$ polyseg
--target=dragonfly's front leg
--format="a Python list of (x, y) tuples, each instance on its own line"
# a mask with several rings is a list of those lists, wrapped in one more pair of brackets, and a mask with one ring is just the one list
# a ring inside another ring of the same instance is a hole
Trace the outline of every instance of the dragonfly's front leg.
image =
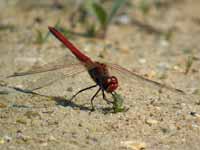
[(82, 89), (79, 91), (68, 100), (71, 101), (76, 97), (76, 96), (82, 92), (93, 88), (99, 85), (96, 85), (98, 84), (95, 85)]
[(102, 89), (100, 88), (99, 88), (96, 93), (95, 93), (91, 99), (91, 103), (92, 109), (90, 110), (94, 111), (95, 109), (93, 102), (94, 99), (100, 91)]
[(104, 90), (102, 88), (102, 92), (103, 98), (107, 103), (108, 104), (113, 104), (113, 101), (109, 101), (106, 96)]

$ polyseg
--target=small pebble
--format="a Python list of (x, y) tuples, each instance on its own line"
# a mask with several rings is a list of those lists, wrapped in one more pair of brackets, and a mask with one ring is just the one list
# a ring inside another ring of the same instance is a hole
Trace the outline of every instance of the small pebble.
[(69, 92), (72, 92), (74, 90), (72, 89), (74, 88), (71, 87), (67, 88), (68, 93)]
[(166, 40), (161, 40), (160, 43), (161, 46), (164, 47), (168, 47), (169, 46), (169, 42)]
[(190, 112), (190, 115), (195, 116), (196, 116), (196, 112)]
[(172, 67), (174, 68), (173, 69), (176, 71), (180, 72), (184, 72), (182, 68), (176, 65)]
[(152, 125), (158, 124), (158, 121), (153, 119), (147, 119), (145, 122), (149, 125), (151, 126)]
[(50, 136), (48, 139), (50, 141), (57, 141), (55, 137), (51, 135)]
[(195, 112), (190, 112), (190, 116), (191, 115), (199, 119), (200, 119), (200, 114), (199, 114)]
[(47, 146), (48, 144), (49, 143), (45, 142), (40, 145), (44, 146)]
[(133, 150), (144, 150), (146, 147), (146, 143), (142, 142), (128, 141), (122, 141), (121, 144), (123, 147), (129, 148)]
[(125, 24), (125, 25), (130, 23), (130, 19), (128, 15), (122, 15), (116, 18), (116, 22), (121, 24)]
[(140, 60), (139, 58), (139, 63), (144, 64), (147, 62), (146, 59), (142, 58)]
[(8, 106), (2, 103), (0, 103), (0, 108), (6, 108)]
[(27, 124), (27, 120), (24, 118), (18, 118), (16, 121), (16, 123), (18, 123), (26, 125)]
[(41, 118), (40, 114), (38, 112), (32, 111), (28, 111), (23, 115), (30, 119), (38, 117), (39, 118)]
[(16, 136), (16, 138), (22, 138), (23, 136), (22, 131), (20, 130), (18, 130)]
[(4, 139), (0, 139), (0, 144), (4, 144), (5, 143)]
[(9, 142), (13, 139), (11, 137), (6, 135), (5, 137), (4, 135), (4, 139), (8, 142)]
[(150, 71), (147, 75), (147, 77), (151, 79), (155, 77), (157, 74), (156, 72), (152, 70), (153, 71)]

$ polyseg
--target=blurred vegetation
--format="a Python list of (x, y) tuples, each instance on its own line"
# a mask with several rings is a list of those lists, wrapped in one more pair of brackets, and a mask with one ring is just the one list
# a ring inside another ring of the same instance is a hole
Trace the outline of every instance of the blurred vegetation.
[(178, 0), (173, 1), (171, 0), (140, 0), (136, 3), (132, 2), (129, 0), (115, 0), (111, 1), (97, 0), (86, 0), (81, 3), (79, 3), (77, 7), (71, 15), (70, 19), (71, 25), (71, 27), (75, 27), (78, 22), (78, 24), (80, 23), (85, 30), (86, 31), (85, 36), (94, 37), (105, 38), (106, 36), (107, 31), (114, 17), (116, 17), (119, 13), (121, 7), (126, 8), (126, 10), (124, 9), (122, 10), (126, 13), (131, 12), (127, 8), (140, 12), (144, 16), (143, 20), (137, 19), (136, 17), (131, 19), (129, 22), (136, 26), (141, 28), (149, 33), (153, 33), (163, 37), (167, 40), (170, 40), (173, 34), (174, 29), (169, 29), (165, 30), (157, 28), (152, 25), (148, 24), (149, 23), (145, 20), (151, 19), (149, 18), (149, 14), (152, 9), (156, 9), (158, 10), (162, 8), (168, 8), (170, 4), (171, 5), (176, 3), (180, 1)]
[(0, 24), (0, 31), (9, 30), (10, 31), (14, 31), (15, 30), (15, 26), (11, 24)]
[[(86, 32), (86, 35), (92, 37), (96, 37), (105, 38), (106, 34), (106, 33), (111, 22), (118, 11), (123, 5), (126, 1), (127, 0), (114, 0), (112, 3), (112, 5), (109, 11), (105, 8), (104, 3), (100, 1), (91, 0), (87, 0), (77, 6), (77, 8), (71, 16), (71, 23), (72, 27), (75, 26), (76, 22), (74, 21), (80, 21), (78, 22), (82, 23), (85, 28)], [(77, 17), (76, 12), (77, 14), (77, 10), (80, 14), (78, 18), (74, 18)], [(94, 21), (94, 16), (97, 19), (95, 20)]]
[[(48, 30), (48, 32), (44, 34), (45, 33), (41, 33), (43, 32), (39, 30), (35, 30), (37, 31), (37, 34), (35, 42), (37, 44), (42, 44), (46, 42), (49, 37), (50, 33)], [(54, 24), (54, 27), (65, 35), (66, 37), (71, 38), (71, 31), (68, 30), (60, 25), (60, 20), (58, 20), (56, 24), (55, 26)]]
[[(34, 9), (40, 9), (45, 10), (50, 9), (54, 11), (58, 11), (67, 12), (68, 20), (71, 28), (61, 25), (55, 26), (60, 29), (61, 32), (64, 32), (65, 35), (69, 36), (73, 34), (88, 37), (106, 38), (107, 31), (111, 25), (111, 23), (126, 24), (126, 19), (128, 20), (127, 22), (135, 26), (140, 28), (147, 33), (152, 33), (164, 37), (165, 40), (170, 40), (174, 33), (174, 29), (168, 28), (170, 29), (162, 29), (150, 23), (151, 18), (152, 14), (151, 15), (152, 10), (155, 11), (155, 8), (159, 12), (160, 10), (165, 9), (172, 5), (174, 5), (181, 0), (140, 0), (136, 1), (126, 0), (87, 0), (83, 1), (79, 0), (53, 0), (50, 2), (47, 0), (37, 0), (39, 1), (28, 0), (23, 2), (22, 0), (15, 0), (15, 3), (24, 9), (30, 11)], [(49, 37), (49, 33), (43, 33), (39, 28), (37, 31), (37, 36), (35, 42), (39, 44), (43, 44)], [(138, 14), (142, 14), (143, 18), (141, 15), (131, 17), (129, 16), (131, 12)], [(62, 17), (62, 23), (65, 18)], [(59, 16), (57, 17), (61, 20)], [(78, 27), (78, 30), (75, 29)]]
[(192, 65), (194, 61), (193, 56), (188, 56), (186, 63), (185, 75), (186, 74), (188, 74), (191, 69)]
[[(43, 32), (42, 34), (42, 31), (38, 29), (37, 31), (36, 29), (37, 33), (35, 44), (36, 43), (37, 44), (42, 44), (47, 41), (48, 38), (50, 34), (49, 30), (48, 32), (44, 34)], [(63, 34), (67, 36), (68, 35), (68, 31), (65, 29), (60, 27), (60, 21), (59, 19), (55, 25), (54, 24), (55, 28), (56, 28), (62, 31)]]
[(139, 7), (139, 8), (143, 14), (144, 15), (148, 14), (148, 13), (150, 10), (150, 5), (149, 0), (140, 0)]

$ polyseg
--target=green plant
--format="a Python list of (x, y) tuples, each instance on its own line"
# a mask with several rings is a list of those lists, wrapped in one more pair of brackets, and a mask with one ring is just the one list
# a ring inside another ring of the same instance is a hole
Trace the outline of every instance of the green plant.
[[(44, 34), (40, 31), (42, 30), (36, 30), (37, 32), (36, 41), (34, 41), (38, 44), (42, 44), (47, 41), (48, 38), (50, 34), (49, 30), (46, 34)], [(56, 27), (58, 27), (60, 25), (60, 21), (58, 20), (55, 26)]]
[(38, 44), (42, 44), (46, 41), (47, 37), (47, 33), (45, 37), (40, 30), (37, 30), (37, 32), (36, 41), (34, 41)]
[(114, 113), (115, 113), (127, 111), (127, 110), (123, 105), (123, 101), (124, 101), (121, 95), (116, 93), (115, 91), (112, 95), (113, 99), (114, 99), (113, 104), (113, 108), (112, 106)]
[(3, 25), (5, 24), (0, 24), (0, 31), (7, 30), (13, 31), (15, 28), (15, 26), (11, 24)]
[(185, 74), (188, 74), (192, 66), (193, 62), (193, 57), (192, 56), (188, 56), (188, 58), (186, 64)]
[(67, 29), (63, 27), (57, 25), (57, 26), (54, 27), (56, 28), (63, 33), (66, 37), (71, 38), (71, 32)]
[[(71, 28), (72, 27), (74, 28), (77, 24), (77, 22), (82, 24), (82, 27), (84, 27), (86, 31), (86, 34), (83, 34), (83, 35), (91, 37), (97, 37), (104, 38), (106, 35), (106, 33), (111, 22), (113, 18), (116, 14), (119, 9), (127, 0), (114, 0), (112, 5), (111, 7), (111, 11), (108, 12), (103, 6), (103, 4), (99, 3), (102, 1), (100, 0), (86, 0), (77, 4), (76, 8), (72, 13), (70, 17)], [(95, 18), (93, 17), (94, 15), (95, 17)], [(93, 19), (97, 18), (96, 19), (96, 20)]]
[(148, 0), (140, 0), (139, 7), (139, 8), (145, 17), (146, 14), (147, 15), (150, 9), (150, 4)]
[(119, 9), (126, 1), (127, 0), (115, 0), (113, 4), (110, 12), (108, 13), (103, 7), (103, 6), (98, 3), (93, 2), (92, 4), (92, 8), (95, 16), (96, 16), (97, 19), (100, 24), (99, 32), (101, 37), (105, 37), (105, 35), (109, 25)]

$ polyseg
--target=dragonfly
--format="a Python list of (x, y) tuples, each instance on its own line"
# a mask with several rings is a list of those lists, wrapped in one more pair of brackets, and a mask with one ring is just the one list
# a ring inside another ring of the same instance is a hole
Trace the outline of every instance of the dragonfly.
[[(85, 88), (78, 91), (72, 96), (70, 100), (72, 100), (78, 95), (84, 91), (98, 87), (98, 89), (94, 94), (90, 100), (92, 110), (96, 110), (95, 109), (93, 102), (95, 98), (101, 91), (103, 99), (104, 100), (109, 104), (114, 102), (109, 100), (108, 100), (105, 93), (107, 93), (113, 95), (117, 89), (119, 85), (119, 82), (117, 77), (113, 75), (111, 75), (110, 69), (116, 70), (116, 71), (126, 75), (128, 75), (132, 78), (146, 82), (150, 83), (151, 85), (156, 86), (160, 88), (164, 88), (177, 93), (184, 94), (184, 91), (181, 90), (170, 86), (147, 78), (132, 71), (127, 70), (127, 69), (120, 66), (120, 65), (109, 63), (103, 63), (96, 61), (93, 60), (82, 52), (60, 32), (55, 28), (50, 26), (48, 28), (51, 33), (72, 52), (74, 56), (78, 59), (79, 63), (77, 64), (71, 64), (71, 66), (74, 65), (73, 69), (76, 70), (76, 68), (78, 68), (77, 70), (78, 70), (80, 65), (86, 70), (91, 78), (94, 82), (95, 84), (91, 86)], [(27, 71), (23, 72), (16, 72), (12, 75), (8, 76), (11, 77), (24, 76), (29, 75), (46, 72), (60, 70), (60, 69), (64, 69), (69, 67), (69, 63), (68, 62), (72, 60), (67, 60), (67, 56), (66, 59), (60, 60), (61, 64), (58, 59), (54, 62), (51, 62), (38, 67), (37, 66)], [(60, 78), (64, 78), (71, 75), (71, 74), (66, 73), (65, 75)], [(75, 71), (76, 74), (77, 73), (82, 72), (82, 70)], [(43, 86), (39, 86), (39, 87), (33, 90), (43, 88)], [(48, 83), (48, 85), (50, 84), (56, 81), (51, 81), (53, 82)]]

